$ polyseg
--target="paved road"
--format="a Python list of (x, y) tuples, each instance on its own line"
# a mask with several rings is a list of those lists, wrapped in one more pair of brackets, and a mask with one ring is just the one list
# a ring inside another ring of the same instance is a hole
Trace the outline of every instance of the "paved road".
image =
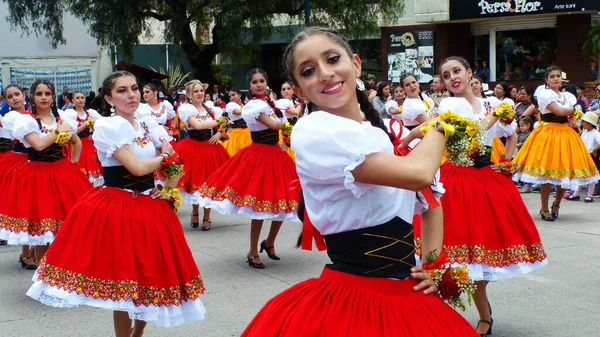
[[(591, 205), (580, 202), (564, 202), (560, 220), (554, 223), (543, 222), (534, 216), (549, 255), (549, 264), (541, 271), (525, 277), (491, 284), (488, 289), (495, 316), (494, 337), (545, 337), (600, 336), (598, 325), (600, 265), (600, 199)], [(179, 212), (188, 242), (199, 266), (208, 290), (202, 299), (208, 311), (205, 321), (170, 329), (148, 327), (144, 336), (167, 336), (171, 337), (198, 336), (217, 337), (238, 336), (255, 314), (269, 298), (299, 281), (318, 275), (327, 259), (325, 253), (305, 252), (293, 248), (301, 225), (288, 224), (283, 227), (277, 246), (281, 261), (271, 261), (264, 255), (267, 268), (259, 271), (248, 267), (245, 261), (250, 221), (214, 215), (213, 229), (207, 233), (188, 227), (190, 207), (184, 206)], [(20, 247), (2, 246), (0, 250), (0, 336), (52, 337), (65, 336), (112, 336), (112, 316), (109, 311), (85, 307), (72, 309), (55, 309), (39, 304), (24, 295), (30, 284), (32, 272), (21, 269), (17, 261)], [(539, 194), (530, 194), (523, 197), (532, 213), (537, 214)], [(475, 308), (469, 308), (465, 314), (469, 321), (476, 322), (477, 316)]]

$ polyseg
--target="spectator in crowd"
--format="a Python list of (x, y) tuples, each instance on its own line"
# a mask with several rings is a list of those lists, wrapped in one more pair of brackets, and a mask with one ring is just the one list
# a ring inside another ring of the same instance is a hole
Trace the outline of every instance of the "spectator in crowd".
[(61, 110), (66, 111), (64, 110), (70, 109), (74, 109), (75, 106), (72, 101), (72, 93), (67, 93), (62, 95), (64, 103), (64, 104), (61, 108)]
[[(519, 130), (518, 142), (516, 148), (517, 152), (523, 145), (533, 130), (534, 122), (530, 117), (523, 115), (519, 120), (519, 127), (518, 132)], [(532, 193), (532, 184), (527, 183), (523, 183), (523, 184), (519, 190), (520, 193)]]
[(160, 100), (164, 100), (165, 98), (165, 94), (163, 92), (162, 87), (159, 87), (158, 92), (158, 99)]
[(534, 101), (533, 94), (533, 88), (526, 86), (520, 88), (518, 99), (519, 101), (515, 106), (515, 110), (519, 118), (526, 117), (530, 118), (534, 124), (537, 120), (537, 107)]
[(68, 86), (64, 86), (62, 90), (62, 94), (59, 96), (58, 101), (58, 107), (61, 107), (65, 105), (66, 103), (64, 99), (64, 96), (69, 93), (69, 89)]
[(518, 98), (519, 94), (519, 88), (514, 85), (509, 85), (510, 94), (510, 98), (516, 103), (520, 100)]
[(475, 60), (474, 63), (473, 75), (481, 75), (483, 70), (482, 65), (481, 67), (481, 62), (479, 60)]
[(487, 61), (483, 60), (485, 61), (482, 61), (482, 69), (480, 73), (480, 77), (481, 75), (485, 83), (487, 83), (489, 80), (490, 76), (490, 72), (489, 70)]
[(98, 88), (98, 95), (96, 95), (94, 99), (90, 102), (89, 108), (98, 111), (105, 111), (104, 107), (106, 103), (105, 102), (102, 88)]
[(4, 116), (4, 115), (10, 111), (10, 107), (7, 100), (6, 99), (4, 91), (1, 91), (0, 94), (0, 115)]
[(90, 105), (92, 101), (96, 98), (96, 94), (95, 91), (91, 90), (85, 100), (85, 104), (84, 107), (86, 110), (90, 108)]
[(217, 97), (221, 97), (222, 101), (223, 99), (224, 93), (221, 93), (219, 84), (213, 84), (211, 94), (209, 95), (211, 100), (211, 101), (215, 102), (217, 98)]
[(597, 62), (593, 61), (592, 60), (590, 69), (591, 69), (592, 78), (595, 80), (599, 79), (599, 75), (598, 71)]
[(593, 99), (590, 103), (589, 110), (593, 112), (597, 115), (600, 116), (600, 82), (598, 82), (595, 89), (596, 99)]
[(24, 89), (23, 87), (24, 105), (26, 110), (29, 110), (30, 105), (29, 101), (30, 102), (29, 88), (25, 87)]
[(575, 85), (571, 84), (567, 84), (563, 86), (563, 92), (568, 92), (572, 94), (573, 96), (577, 98), (577, 102), (576, 104), (580, 106), (583, 113), (587, 112), (586, 106), (585, 106), (583, 101), (581, 100), (577, 94), (577, 89)]
[(371, 103), (373, 103), (373, 101), (376, 95), (377, 81), (376, 77), (372, 74), (368, 74), (366, 79), (366, 83), (370, 89), (370, 91), (366, 92), (368, 96)]
[(443, 97), (445, 86), (442, 80), (440, 75), (435, 75), (433, 78), (431, 85), (432, 93), (431, 91), (430, 98), (434, 101), (434, 105), (436, 109), (437, 108)]
[(576, 90), (577, 94), (576, 96), (578, 100), (581, 100), (584, 104), (586, 109), (588, 109), (590, 104), (590, 103), (586, 96), (585, 95), (584, 96), (586, 87), (584, 83), (577, 83), (576, 86)]
[[(598, 125), (598, 116), (591, 112), (587, 112), (582, 119), (582, 128), (584, 129), (581, 134), (581, 137), (588, 151), (592, 157), (597, 168), (600, 168), (600, 163), (598, 157), (600, 150), (600, 133), (597, 129)], [(593, 202), (593, 196), (597, 194), (596, 188), (597, 182), (593, 182), (588, 185), (587, 195), (584, 200), (587, 203)], [(567, 200), (576, 201), (580, 201), (580, 194), (582, 190), (581, 184), (573, 194), (566, 198)]]
[(390, 87), (388, 82), (382, 81), (377, 86), (377, 90), (375, 98), (373, 100), (373, 106), (378, 113), (381, 118), (384, 119), (390, 118), (385, 108), (385, 104), (390, 96)]

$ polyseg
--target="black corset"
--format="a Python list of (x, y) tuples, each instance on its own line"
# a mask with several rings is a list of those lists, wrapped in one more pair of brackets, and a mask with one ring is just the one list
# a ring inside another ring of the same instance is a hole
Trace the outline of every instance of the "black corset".
[(251, 138), (253, 143), (258, 143), (263, 144), (274, 145), (278, 143), (279, 141), (279, 133), (277, 130), (265, 129), (267, 130), (259, 131), (252, 131), (251, 134)]
[(295, 125), (298, 121), (298, 117), (295, 117), (288, 119), (288, 121), (292, 126), (296, 126)]
[(360, 276), (405, 279), (410, 275), (410, 268), (416, 265), (415, 257), (414, 234), (412, 225), (397, 217), (396, 217), (382, 225), (324, 236), (328, 249), (328, 254), (333, 264), (326, 265), (331, 269)]
[(55, 143), (49, 147), (41, 151), (37, 151), (31, 147), (27, 149), (28, 160), (31, 161), (44, 162), (48, 162), (52, 163), (65, 158), (63, 151), (63, 147)]
[(553, 113), (547, 113), (541, 115), (541, 120), (545, 122), (550, 122), (563, 124), (568, 122), (568, 120), (567, 116), (558, 116)]
[(247, 128), (247, 124), (245, 120), (243, 119), (239, 119), (235, 121), (233, 121), (233, 125), (231, 127), (232, 129), (239, 128)]
[(27, 153), (27, 149), (25, 148), (24, 144), (19, 141), (16, 141), (15, 139), (15, 141), (12, 145), (13, 152), (22, 154)]
[(412, 130), (418, 126), (420, 125), (418, 125), (408, 126), (404, 125), (405, 128), (409, 130)]
[(79, 138), (85, 138), (90, 136), (91, 132), (90, 133), (90, 128), (88, 127), (87, 126), (84, 130), (79, 133), (78, 134)]
[(154, 175), (150, 174), (138, 177), (133, 175), (123, 166), (114, 166), (112, 167), (103, 167), (104, 186), (107, 186), (131, 190), (139, 192), (145, 191), (154, 187)]
[(4, 138), (0, 138), (0, 153), (4, 153), (10, 151), (12, 148), (12, 142), (10, 139)]
[(189, 130), (189, 138), (193, 140), (200, 141), (204, 141), (209, 140), (212, 136), (211, 129), (207, 129), (205, 130)]
[(474, 163), (474, 167), (479, 169), (480, 168), (486, 167), (492, 164), (491, 159), (491, 148), (490, 146), (486, 146), (486, 154), (482, 155), (478, 155), (477, 157), (473, 158)]

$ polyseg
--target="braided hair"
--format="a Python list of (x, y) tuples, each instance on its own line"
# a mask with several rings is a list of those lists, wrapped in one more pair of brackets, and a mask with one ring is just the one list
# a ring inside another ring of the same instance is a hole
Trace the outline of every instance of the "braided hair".
[(263, 76), (268, 85), (268, 76), (265, 70), (258, 68), (252, 68), (248, 73), (246, 78), (248, 85), (251, 99), (261, 99), (265, 101), (273, 110), (277, 116), (277, 117), (282, 118), (283, 114), (281, 110), (277, 107), (274, 101), (267, 96), (266, 97), (258, 97), (250, 88), (250, 84), (254, 75), (259, 74)]
[(31, 86), (30, 91), (32, 93), (30, 99), (31, 112), (34, 117), (38, 120), (37, 112), (37, 108), (35, 105), (35, 94), (36, 90), (39, 85), (45, 85), (49, 88), (52, 93), (53, 102), (50, 107), (51, 112), (55, 119), (58, 120), (60, 119), (60, 115), (59, 115), (57, 106), (55, 102), (56, 97), (55, 88), (52, 82), (46, 79), (36, 79)]

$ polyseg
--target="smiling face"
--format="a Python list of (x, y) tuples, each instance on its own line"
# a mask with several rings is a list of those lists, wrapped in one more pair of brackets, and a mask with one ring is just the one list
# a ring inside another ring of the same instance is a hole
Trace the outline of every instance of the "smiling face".
[(471, 87), (474, 95), (479, 96), (481, 95), (482, 85), (481, 81), (477, 78), (473, 78), (472, 80)]
[(302, 99), (310, 101), (320, 109), (338, 115), (346, 115), (351, 112), (358, 112), (356, 93), (356, 75), (361, 73), (361, 61), (357, 54), (349, 55), (345, 48), (325, 34), (317, 34), (306, 38), (297, 44), (293, 56), (293, 77), (298, 82), (298, 87), (294, 87), (295, 94)]
[(151, 104), (156, 102), (157, 92), (152, 90), (147, 86), (146, 85), (143, 89), (143, 97), (146, 102), (151, 103)]
[(231, 102), (238, 103), (238, 105), (241, 101), (241, 98), (239, 94), (238, 93), (234, 91), (230, 91), (228, 95)]
[(76, 108), (80, 108), (84, 107), (85, 103), (85, 97), (83, 93), (77, 92), (73, 94), (73, 103), (75, 104)]
[(394, 90), (394, 97), (397, 101), (398, 100), (404, 99), (405, 95), (405, 91), (404, 90), (401, 86), (397, 86)]
[(281, 88), (281, 96), (284, 98), (288, 99), (292, 99), (293, 93), (292, 86), (288, 83), (284, 83)]
[(134, 114), (138, 107), (140, 102), (140, 92), (135, 77), (131, 76), (122, 76), (115, 79), (113, 88), (110, 93), (110, 95), (105, 95), (105, 100), (115, 108), (117, 115), (129, 115)]
[(193, 105), (202, 104), (204, 101), (205, 95), (205, 91), (203, 85), (196, 83), (193, 87), (191, 91), (190, 98), (191, 102)]
[(256, 74), (253, 74), (250, 80), (249, 87), (252, 92), (255, 96), (262, 97), (265, 95), (267, 88), (267, 83), (266, 79), (263, 74), (259, 73), (254, 73)]
[(562, 82), (561, 71), (559, 70), (554, 70), (550, 72), (546, 78), (546, 83), (547, 81), (548, 88), (557, 91), (559, 91)]
[(444, 81), (445, 85), (454, 95), (458, 97), (463, 97), (469, 90), (472, 94), (472, 90), (469, 81), (472, 75), (471, 68), (467, 69), (462, 63), (457, 60), (449, 60), (442, 65), (441, 70), (441, 74)]
[(48, 111), (53, 102), (54, 102), (55, 96), (52, 90), (48, 85), (40, 83), (36, 87), (34, 91), (34, 96), (33, 101), (36, 107), (37, 111)]
[(419, 84), (414, 76), (407, 76), (401, 83), (405, 91), (408, 98), (418, 98), (419, 93), (420, 89), (420, 85)]
[(10, 107), (14, 110), (20, 111), (24, 106), (24, 96), (22, 92), (16, 87), (11, 87), (6, 89), (5, 93), (7, 101)]

